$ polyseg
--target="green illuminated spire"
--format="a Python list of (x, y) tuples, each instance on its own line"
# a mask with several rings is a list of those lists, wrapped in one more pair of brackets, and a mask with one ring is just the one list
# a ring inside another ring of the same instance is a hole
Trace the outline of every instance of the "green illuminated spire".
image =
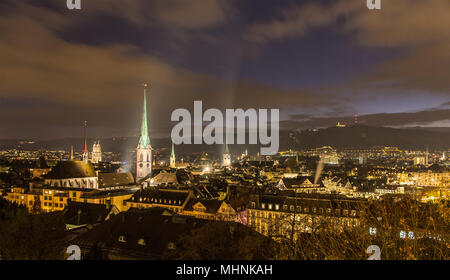
[(139, 145), (143, 147), (150, 146), (150, 140), (148, 131), (147, 112), (147, 108), (146, 101), (147, 97), (146, 96), (146, 92), (148, 85), (149, 84), (144, 84), (144, 101), (143, 112), (141, 128), (141, 135), (139, 143)]
[(175, 158), (174, 144), (172, 141), (172, 146), (171, 157), (174, 158)]

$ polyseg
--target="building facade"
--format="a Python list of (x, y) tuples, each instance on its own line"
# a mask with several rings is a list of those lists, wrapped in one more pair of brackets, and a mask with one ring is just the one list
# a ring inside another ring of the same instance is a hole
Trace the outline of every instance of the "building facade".
[(102, 162), (102, 152), (100, 142), (99, 140), (93, 144), (92, 155), (92, 163), (96, 164), (100, 162)]

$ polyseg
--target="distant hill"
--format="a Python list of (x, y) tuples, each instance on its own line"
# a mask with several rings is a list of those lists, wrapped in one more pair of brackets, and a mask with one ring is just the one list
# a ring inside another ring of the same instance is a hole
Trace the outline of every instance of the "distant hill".
[(283, 132), (283, 141), (280, 141), (285, 148), (292, 146), (299, 148), (311, 148), (325, 146), (331, 146), (337, 148), (368, 148), (376, 146), (396, 146), (402, 149), (412, 149), (423, 150), (427, 147), (432, 150), (435, 149), (448, 149), (450, 146), (450, 131), (445, 132), (432, 130), (421, 130), (417, 128), (406, 129), (402, 129), (383, 127), (375, 127), (363, 125), (353, 125), (346, 127), (332, 127), (315, 131), (313, 130), (305, 130), (298, 132)]
[[(368, 148), (378, 146), (396, 146), (402, 149), (425, 150), (427, 146), (431, 150), (441, 150), (450, 148), (450, 132), (444, 128), (440, 130), (436, 128), (432, 129), (425, 129), (413, 128), (403, 129), (383, 127), (376, 127), (361, 125), (355, 125), (346, 127), (333, 127), (314, 130), (292, 131), (280, 131), (280, 150), (293, 149), (305, 149), (326, 146), (331, 146), (338, 149), (349, 148)], [(25, 143), (24, 140), (0, 140), (0, 149), (6, 149), (17, 148), (25, 150), (37, 150), (41, 148), (51, 150), (64, 150), (69, 151), (72, 144), (76, 151), (81, 151), (83, 147), (83, 140), (80, 138), (65, 138), (63, 139), (37, 141), (34, 143)], [(114, 138), (101, 139), (102, 150), (110, 152), (129, 152), (136, 148), (138, 138), (134, 137), (118, 137)], [(221, 153), (224, 145), (182, 145), (176, 147), (177, 153), (198, 152), (203, 152)], [(169, 151), (171, 143), (169, 138), (151, 139), (152, 145), (155, 149)], [(259, 151), (259, 145), (230, 145), (230, 150), (234, 153), (240, 153), (246, 148), (253, 154)], [(93, 142), (98, 139), (88, 139), (88, 147), (91, 151)]]

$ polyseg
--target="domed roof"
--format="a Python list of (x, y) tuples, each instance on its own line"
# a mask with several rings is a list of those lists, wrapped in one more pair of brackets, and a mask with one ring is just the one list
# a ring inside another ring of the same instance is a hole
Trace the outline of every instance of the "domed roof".
[(93, 177), (97, 177), (95, 172), (94, 167), (91, 162), (86, 163), (83, 161), (59, 161), (56, 166), (52, 168), (52, 169), (48, 174), (43, 177), (46, 179), (61, 179), (76, 178)]

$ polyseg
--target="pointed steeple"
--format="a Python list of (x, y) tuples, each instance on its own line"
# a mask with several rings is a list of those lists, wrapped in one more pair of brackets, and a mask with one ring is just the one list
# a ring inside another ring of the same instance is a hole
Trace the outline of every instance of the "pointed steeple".
[(175, 152), (174, 148), (174, 144), (172, 141), (172, 149), (170, 157), (170, 166), (171, 168), (175, 168), (176, 166)]
[(226, 143), (225, 146), (225, 151), (223, 155), (223, 166), (225, 167), (227, 167), (231, 166), (231, 155), (229, 151), (228, 145)]
[(172, 141), (172, 148), (171, 153), (171, 157), (175, 158), (175, 152), (174, 148), (174, 144)]
[(150, 140), (148, 130), (147, 111), (147, 106), (146, 102), (147, 96), (147, 91), (148, 85), (146, 82), (144, 85), (144, 94), (143, 111), (141, 127), (141, 134), (139, 144), (140, 146), (145, 147), (150, 146)]
[(88, 162), (88, 158), (87, 141), (87, 121), (85, 121), (84, 124), (84, 149), (83, 154), (82, 158), (83, 156), (83, 160), (86, 164)]
[(147, 101), (146, 103), (147, 96), (147, 92), (148, 84), (143, 84), (144, 88), (144, 97), (142, 118), (141, 129), (141, 134), (136, 152), (136, 181), (140, 182), (148, 176), (151, 176), (152, 172), (152, 149), (150, 143), (148, 128), (147, 115)]

